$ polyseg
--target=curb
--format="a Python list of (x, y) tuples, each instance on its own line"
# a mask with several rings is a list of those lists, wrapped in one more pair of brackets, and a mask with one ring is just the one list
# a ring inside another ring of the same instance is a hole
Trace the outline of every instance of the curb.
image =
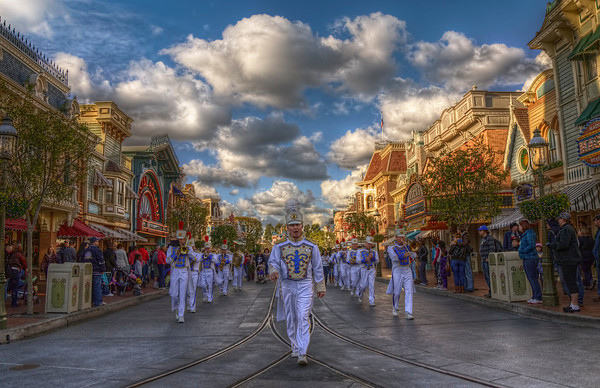
[[(447, 297), (465, 301), (501, 310), (532, 318), (550, 320), (559, 323), (595, 328), (600, 328), (600, 318), (581, 315), (568, 314), (560, 312), (544, 310), (525, 305), (490, 299), (464, 294), (458, 294), (429, 287), (415, 285), (415, 288), (420, 292), (438, 296)], [(389, 283), (389, 279), (377, 278), (375, 280), (384, 283)]]
[(145, 294), (95, 308), (91, 308), (69, 314), (50, 314), (54, 316), (41, 321), (13, 328), (6, 329), (0, 331), (0, 344), (4, 344), (45, 333), (65, 327), (87, 320), (92, 319), (136, 305), (140, 303), (156, 299), (168, 294), (168, 290), (162, 290)]

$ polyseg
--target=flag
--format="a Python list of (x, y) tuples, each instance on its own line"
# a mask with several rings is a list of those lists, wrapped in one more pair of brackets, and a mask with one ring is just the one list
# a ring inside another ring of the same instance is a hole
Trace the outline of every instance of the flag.
[(380, 126), (383, 131), (384, 122), (383, 117), (381, 117), (381, 121)]

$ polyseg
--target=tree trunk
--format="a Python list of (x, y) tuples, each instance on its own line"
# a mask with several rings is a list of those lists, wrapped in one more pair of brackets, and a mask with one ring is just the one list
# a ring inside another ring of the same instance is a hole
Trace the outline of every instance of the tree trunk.
[(33, 255), (33, 249), (32, 245), (33, 235), (33, 227), (30, 225), (28, 225), (27, 234), (27, 269), (28, 267), (27, 275), (27, 291), (28, 289), (27, 298), (27, 315), (33, 315), (33, 283), (32, 279), (33, 271), (32, 259)]

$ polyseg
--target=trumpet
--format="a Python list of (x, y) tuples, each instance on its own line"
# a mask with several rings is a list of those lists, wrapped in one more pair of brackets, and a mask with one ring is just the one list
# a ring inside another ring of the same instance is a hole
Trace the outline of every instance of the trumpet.
[(187, 236), (184, 244), (181, 248), (180, 246), (180, 254), (183, 255), (187, 255), (188, 253), (188, 245), (187, 247), (189, 240), (189, 236)]
[(420, 250), (421, 245), (418, 241), (414, 240), (410, 242), (409, 246), (409, 250), (413, 252), (418, 252), (419, 248)]

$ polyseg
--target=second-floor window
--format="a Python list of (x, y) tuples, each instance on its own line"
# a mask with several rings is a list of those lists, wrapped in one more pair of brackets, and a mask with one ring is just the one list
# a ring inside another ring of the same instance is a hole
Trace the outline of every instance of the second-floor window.
[(374, 207), (374, 202), (372, 194), (367, 197), (367, 209), (370, 209)]
[(125, 187), (124, 182), (120, 180), (118, 180), (117, 183), (117, 204), (120, 206), (124, 206), (125, 202), (125, 194), (124, 196)]
[(590, 81), (596, 79), (598, 76), (597, 62), (597, 58), (594, 54), (594, 56), (590, 56), (585, 62), (586, 72), (586, 81)]
[(553, 163), (559, 160), (560, 160), (559, 154), (558, 152), (557, 141), (555, 132), (551, 129), (549, 129), (548, 132), (549, 153), (550, 159), (550, 163)]
[[(106, 188), (105, 203), (108, 204), (114, 204), (114, 189), (113, 191), (114, 185), (110, 187), (108, 187)], [(111, 179), (107, 180), (112, 184), (113, 184), (113, 180)]]

